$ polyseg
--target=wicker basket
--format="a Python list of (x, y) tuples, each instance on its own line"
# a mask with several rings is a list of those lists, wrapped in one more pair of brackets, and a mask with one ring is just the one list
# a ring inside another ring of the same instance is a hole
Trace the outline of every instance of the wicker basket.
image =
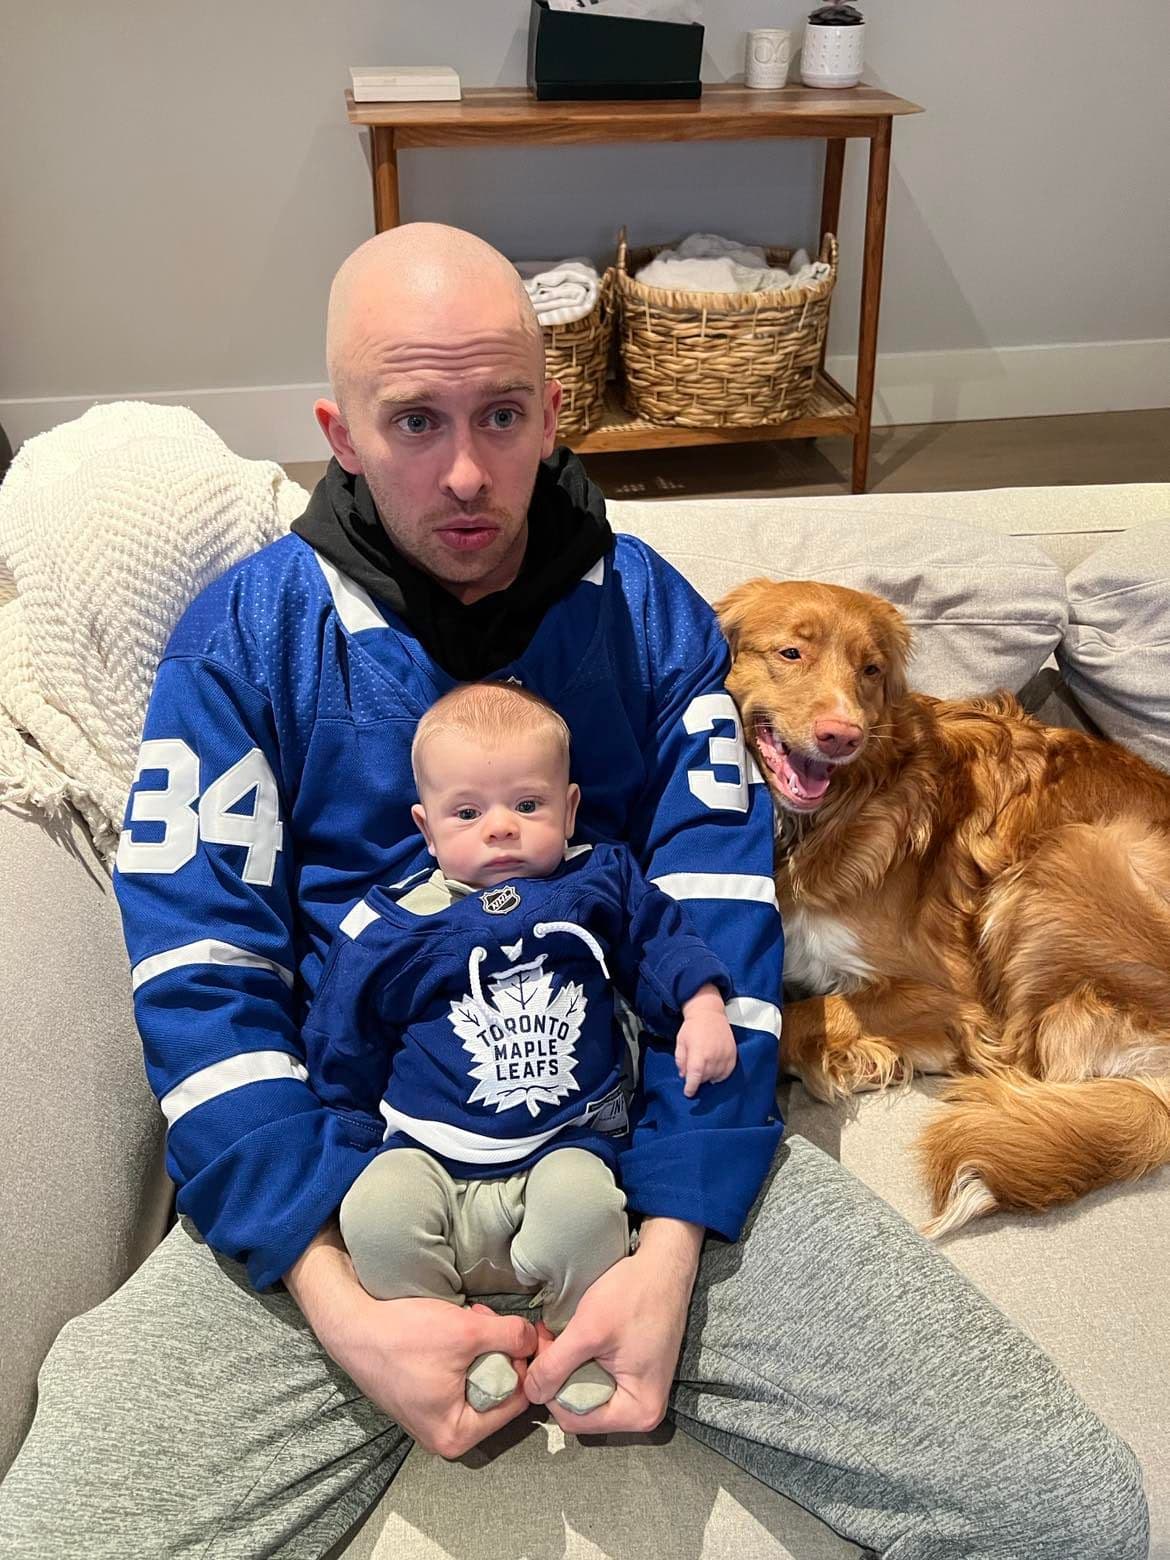
[(564, 393), (558, 423), (558, 437), (563, 438), (587, 432), (602, 420), (606, 382), (610, 363), (614, 318), (614, 272), (611, 266), (602, 276), (597, 303), (591, 313), (578, 321), (545, 327), (543, 331), (547, 378), (558, 380)]
[[(820, 256), (831, 268), (827, 279), (808, 288), (741, 294), (678, 291), (641, 284), (633, 275), (657, 253), (657, 249), (628, 250), (624, 229), (620, 236), (615, 280), (621, 355), (627, 405), (634, 414), (655, 423), (693, 427), (765, 425), (800, 416), (812, 395), (837, 274), (837, 243), (834, 235), (824, 235)], [(767, 250), (769, 265), (785, 265), (793, 251), (773, 248)]]

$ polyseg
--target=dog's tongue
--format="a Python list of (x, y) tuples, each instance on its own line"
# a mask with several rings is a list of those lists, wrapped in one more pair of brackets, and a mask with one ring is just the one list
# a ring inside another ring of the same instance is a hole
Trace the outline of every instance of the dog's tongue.
[(829, 787), (832, 771), (831, 765), (789, 753), (783, 755), (784, 766), (789, 772), (789, 778), (795, 779), (797, 792), (809, 800), (816, 800), (823, 796)]

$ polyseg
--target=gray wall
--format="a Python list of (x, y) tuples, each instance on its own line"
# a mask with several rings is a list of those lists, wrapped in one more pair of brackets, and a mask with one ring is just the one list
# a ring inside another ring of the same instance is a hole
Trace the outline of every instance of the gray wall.
[[(351, 63), (451, 62), (469, 86), (522, 82), (528, 0), (41, 0), (9, 11), (0, 34), (0, 291), (4, 309), (0, 400), (310, 382), (323, 378), (322, 315), (329, 278), (341, 258), (372, 229), (363, 139), (346, 122), (341, 98)], [(1076, 0), (1031, 5), (1022, 0), (876, 0), (869, 11), (868, 78), (928, 109), (896, 126), (881, 344), (883, 353), (1170, 337), (1170, 198), (1168, 184), (1170, 9), (1165, 0)], [(701, 145), (402, 153), (403, 214), (459, 222), (515, 254), (607, 253), (622, 219), (640, 242), (666, 239), (695, 226), (784, 241), (812, 239), (819, 205), (819, 143)], [(792, 0), (707, 0), (706, 80), (723, 81), (742, 71), (743, 32), (752, 25), (799, 25), (806, 8)], [(864, 152), (855, 145), (847, 156), (843, 275), (833, 322), (833, 349), (848, 354), (854, 336)]]

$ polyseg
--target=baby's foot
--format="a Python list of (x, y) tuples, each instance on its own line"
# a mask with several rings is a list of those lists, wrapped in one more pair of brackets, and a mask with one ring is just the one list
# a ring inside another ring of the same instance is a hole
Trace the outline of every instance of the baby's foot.
[(584, 1363), (571, 1373), (556, 1395), (556, 1401), (564, 1407), (577, 1414), (586, 1414), (601, 1406), (612, 1397), (616, 1384), (613, 1377), (595, 1361), (591, 1360)]
[(466, 1398), (473, 1408), (480, 1412), (485, 1412), (504, 1402), (515, 1390), (518, 1383), (518, 1376), (508, 1357), (499, 1351), (481, 1355), (473, 1361), (467, 1373)]

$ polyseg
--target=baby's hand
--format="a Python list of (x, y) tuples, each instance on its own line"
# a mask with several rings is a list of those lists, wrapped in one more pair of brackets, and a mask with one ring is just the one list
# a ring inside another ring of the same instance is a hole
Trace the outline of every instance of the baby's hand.
[(684, 1079), (684, 1095), (689, 1098), (694, 1096), (703, 1082), (723, 1082), (734, 1070), (737, 1058), (735, 1040), (725, 1015), (722, 997), (713, 985), (705, 985), (683, 1005), (683, 1022), (678, 1032), (675, 1055), (679, 1076)]

